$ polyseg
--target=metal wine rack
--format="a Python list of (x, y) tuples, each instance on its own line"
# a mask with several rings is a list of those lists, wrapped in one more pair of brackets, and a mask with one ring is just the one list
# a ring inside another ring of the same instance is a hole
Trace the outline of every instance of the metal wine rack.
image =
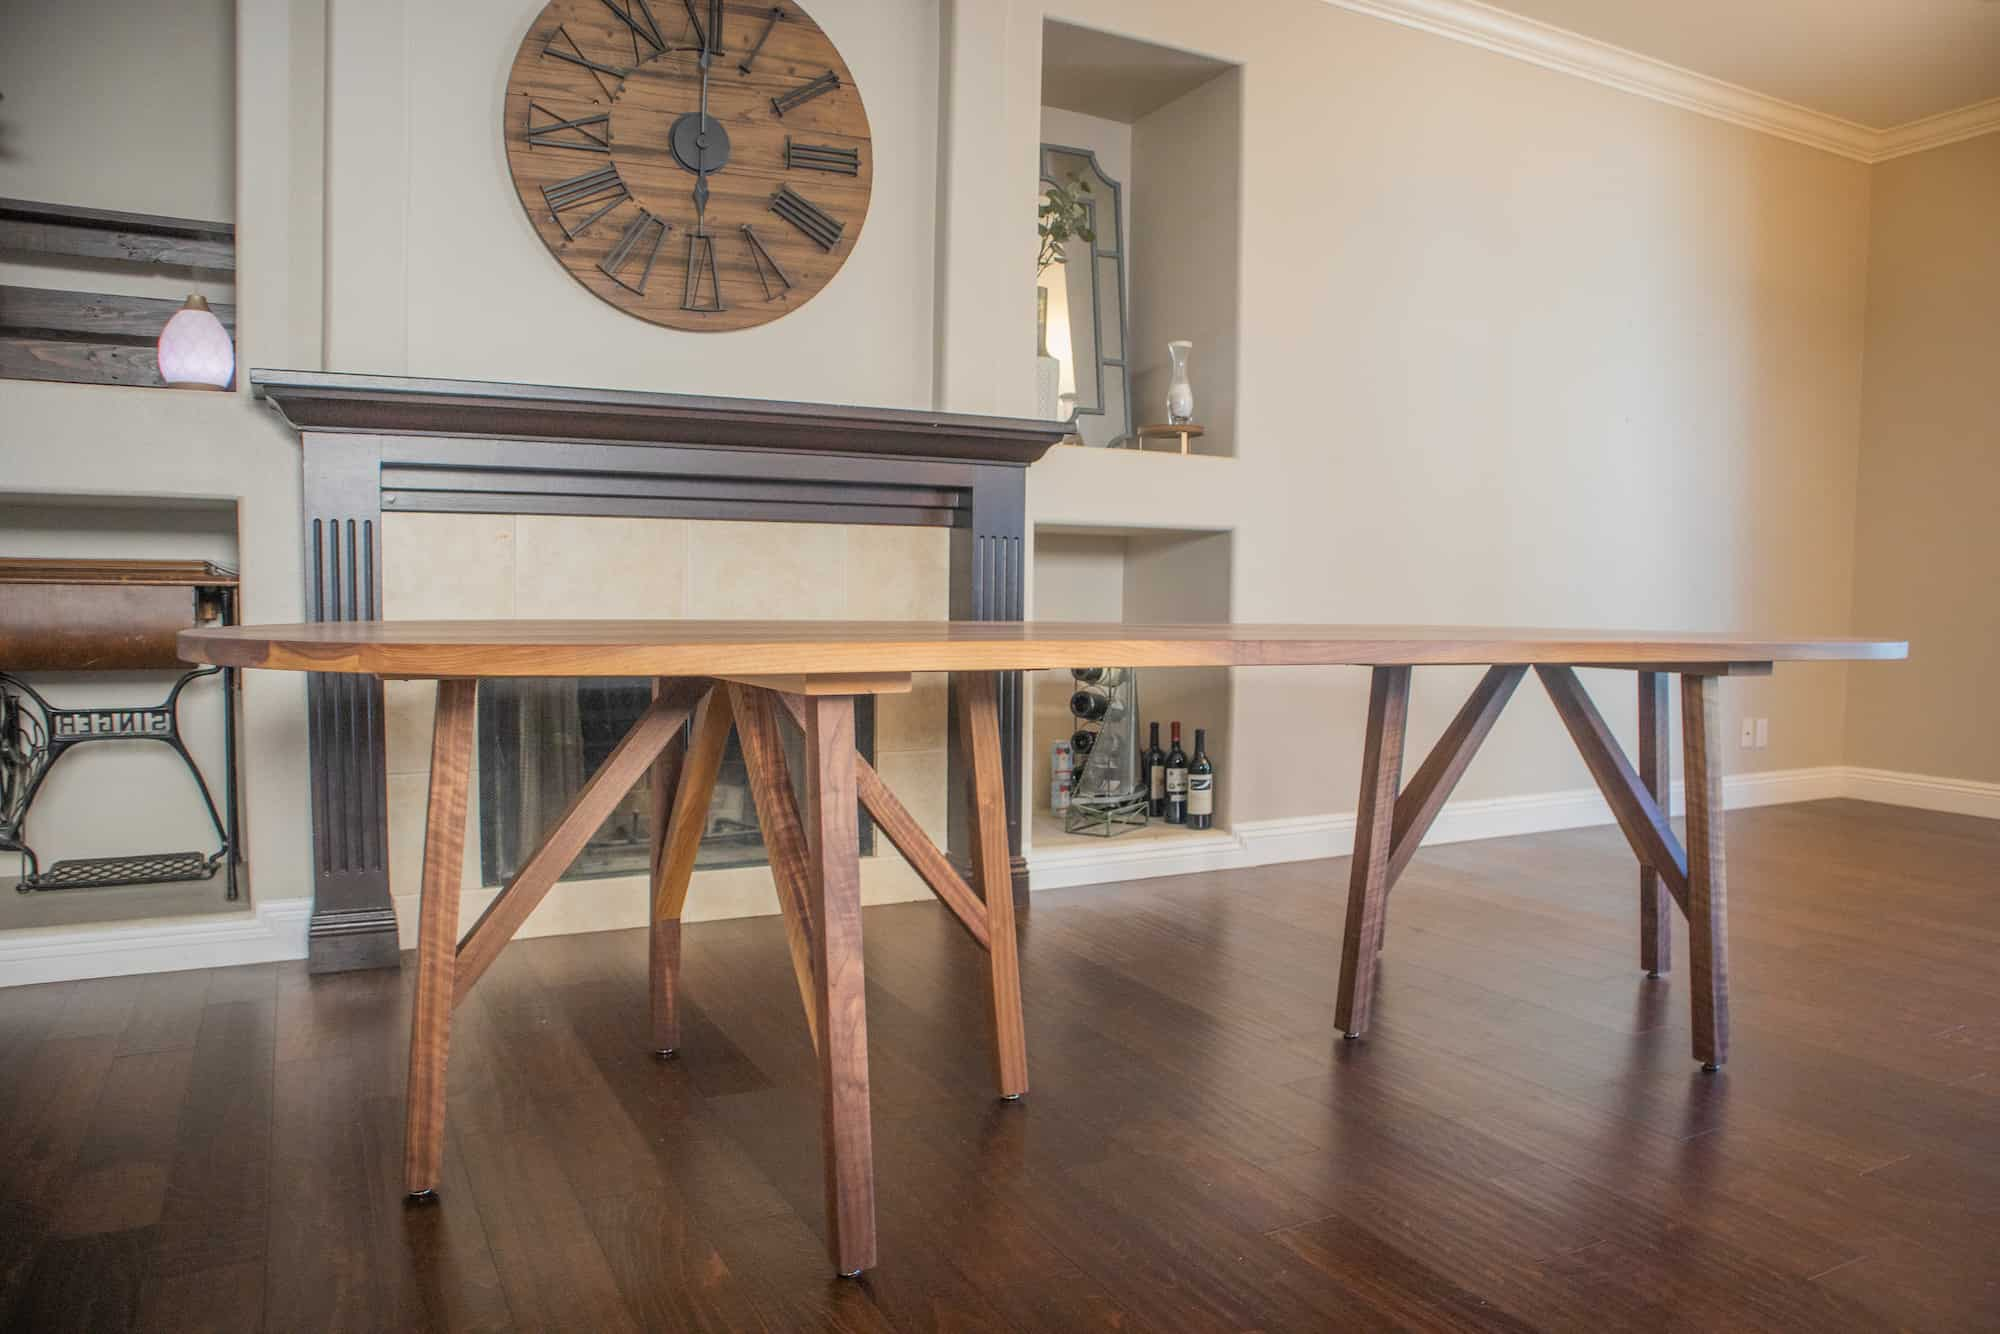
[(1073, 690), (1071, 701), (1075, 779), (1065, 822), (1066, 833), (1111, 837), (1148, 823), (1149, 794), (1140, 765), (1136, 673), (1131, 668), (1072, 668)]

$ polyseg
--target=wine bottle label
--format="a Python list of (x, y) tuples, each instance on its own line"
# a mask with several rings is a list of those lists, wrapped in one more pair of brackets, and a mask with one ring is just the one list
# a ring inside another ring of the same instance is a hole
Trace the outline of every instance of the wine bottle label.
[(1188, 790), (1187, 807), (1189, 815), (1210, 815), (1213, 811), (1213, 774), (1208, 774), (1190, 775)]
[(1165, 766), (1160, 764), (1150, 765), (1149, 778), (1150, 797), (1155, 801), (1164, 799), (1166, 788), (1166, 780), (1167, 770)]
[(1169, 795), (1182, 795), (1188, 791), (1188, 771), (1183, 768), (1167, 767), (1164, 772), (1164, 792)]

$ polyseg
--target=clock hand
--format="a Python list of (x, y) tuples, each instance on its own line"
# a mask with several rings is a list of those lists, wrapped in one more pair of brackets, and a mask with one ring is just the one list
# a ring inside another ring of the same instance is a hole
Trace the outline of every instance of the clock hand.
[(708, 128), (710, 123), (707, 112), (707, 104), (711, 56), (705, 42), (700, 58), (702, 73), (701, 93), (697, 124), (698, 132), (696, 137), (698, 169), (694, 197), (697, 208), (697, 231), (705, 231), (705, 207), (709, 193), (706, 181), (708, 169)]

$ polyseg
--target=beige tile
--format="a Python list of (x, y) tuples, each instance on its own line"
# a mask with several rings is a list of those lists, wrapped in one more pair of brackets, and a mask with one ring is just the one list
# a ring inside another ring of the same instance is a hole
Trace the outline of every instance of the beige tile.
[(939, 749), (932, 751), (910, 751), (877, 753), (876, 767), (885, 784), (899, 797), (921, 826), (941, 848), (947, 840), (947, 752)]
[(436, 683), (429, 681), (386, 681), (384, 686), (386, 748), (386, 769), (389, 774), (427, 774), (429, 765), (435, 707)]
[(523, 515), (515, 521), (515, 615), (525, 618), (676, 618), (686, 615), (689, 535), (687, 520)]
[(868, 525), (848, 528), (847, 591), (847, 617), (860, 620), (941, 620), (949, 617), (949, 530), (939, 528)]
[[(428, 769), (420, 772), (388, 775), (386, 786), (389, 877), (392, 895), (416, 896), (421, 892), (429, 780)], [(480, 887), (479, 812), (478, 775), (475, 769), (470, 786), (461, 887), (469, 891)], [(462, 920), (461, 927), (470, 926), (470, 919)]]
[(690, 593), (687, 615), (700, 619), (842, 618), (845, 614), (845, 569), (846, 530), (836, 525), (719, 521), (702, 521), (690, 523)]
[(928, 673), (915, 676), (912, 691), (906, 694), (887, 694), (876, 696), (875, 746), (878, 752), (943, 749), (947, 743), (948, 697), (946, 674)]
[(384, 614), (387, 619), (504, 618), (514, 616), (514, 517), (505, 515), (387, 514), (384, 518)]

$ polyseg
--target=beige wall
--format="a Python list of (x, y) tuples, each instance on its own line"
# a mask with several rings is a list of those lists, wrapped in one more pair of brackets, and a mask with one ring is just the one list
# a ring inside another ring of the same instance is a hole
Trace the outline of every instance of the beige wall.
[(235, 218), (235, 5), (232, 0), (93, 0), (89, 3), (48, 3), (44, 0), (0, 0), (0, 196), (207, 220)]
[(1912, 660), (1903, 666), (1851, 668), (1847, 733), (1849, 762), (1870, 768), (1988, 782), (2000, 781), (2000, 463), (2000, 135), (1991, 135), (1878, 165), (1874, 170), (1865, 387), (1856, 544), (1856, 628), (1880, 626), (1911, 639)]

